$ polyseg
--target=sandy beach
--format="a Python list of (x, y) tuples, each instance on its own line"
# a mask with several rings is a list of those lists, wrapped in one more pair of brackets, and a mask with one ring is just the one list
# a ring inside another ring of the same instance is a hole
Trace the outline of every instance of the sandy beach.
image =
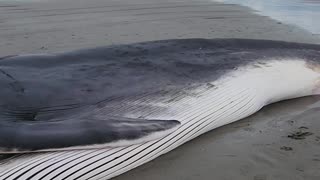
[[(170, 1), (166, 0), (92, 0), (88, 1), (80, 0), (47, 0), (42, 2), (0, 2), (0, 57), (18, 54), (49, 53), (61, 52), (84, 48), (165, 39), (190, 38), (243, 38), (279, 40), (310, 43), (319, 43), (320, 41), (317, 37), (300, 28), (273, 20), (268, 17), (258, 15), (249, 8), (231, 4), (223, 4), (209, 1), (183, 0)], [(199, 137), (169, 153), (162, 156), (153, 161), (115, 178), (116, 180), (153, 179), (191, 180), (196, 179), (209, 180), (213, 179), (262, 180), (298, 180), (302, 179), (315, 180), (320, 179), (320, 104), (319, 97), (306, 97), (274, 104), (265, 108), (253, 116), (215, 130)]]

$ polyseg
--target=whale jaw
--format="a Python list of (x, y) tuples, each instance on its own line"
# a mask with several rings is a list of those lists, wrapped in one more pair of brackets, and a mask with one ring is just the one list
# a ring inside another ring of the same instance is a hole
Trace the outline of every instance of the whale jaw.
[(303, 59), (276, 59), (274, 60), (263, 60), (246, 66), (241, 68), (237, 71), (230, 73), (229, 77), (228, 76), (225, 78), (230, 78), (234, 83), (239, 83), (243, 86), (253, 87), (260, 95), (264, 100), (264, 105), (287, 99), (291, 99), (294, 98), (320, 94), (320, 66), (316, 64), (307, 61)]

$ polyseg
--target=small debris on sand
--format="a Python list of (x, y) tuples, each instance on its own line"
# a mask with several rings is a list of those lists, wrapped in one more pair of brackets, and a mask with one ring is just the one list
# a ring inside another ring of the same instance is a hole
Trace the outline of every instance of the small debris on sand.
[(279, 149), (286, 151), (292, 151), (294, 149), (291, 147), (283, 146)]
[(292, 133), (287, 136), (289, 138), (297, 140), (301, 140), (307, 138), (305, 137), (310, 136), (314, 134), (311, 132), (304, 131), (302, 130), (306, 130), (309, 128), (302, 126), (298, 128), (299, 130), (300, 131), (294, 132)]

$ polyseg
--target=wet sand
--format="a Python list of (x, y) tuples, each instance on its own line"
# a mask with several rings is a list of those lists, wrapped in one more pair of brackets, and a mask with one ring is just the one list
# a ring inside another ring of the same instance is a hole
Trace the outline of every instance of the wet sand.
[[(155, 0), (120, 0), (116, 1), (94, 0), (89, 1), (79, 0), (52, 0), (48, 2), (16, 3), (0, 2), (0, 56), (30, 53), (42, 53), (61, 52), (76, 49), (115, 44), (178, 38), (243, 38), (270, 39), (314, 43), (320, 42), (315, 36), (299, 28), (281, 23), (266, 17), (256, 15), (248, 8), (235, 5), (223, 4), (207, 1), (199, 1), (183, 0), (177, 1)], [(308, 97), (278, 103), (268, 106), (258, 113), (250, 117), (232, 124), (219, 128), (200, 137), (153, 161), (115, 178), (119, 180), (134, 179), (172, 179), (176, 180), (209, 179), (242, 179), (265, 180), (269, 179), (290, 180), (307, 179), (315, 180), (320, 178), (320, 104), (319, 97)]]
[(43, 0), (51, 3), (0, 3), (0, 56), (25, 53), (41, 53), (66, 51), (75, 49), (123, 43), (128, 43), (164, 39), (187, 38), (241, 38), (272, 39), (305, 42), (314, 42), (315, 37), (297, 28), (277, 22), (266, 17), (262, 17), (251, 13), (249, 8), (228, 4), (226, 5), (208, 1), (190, 0), (177, 1), (155, 0), (123, 0), (115, 1), (95, 0), (91, 1), (75, 0)]

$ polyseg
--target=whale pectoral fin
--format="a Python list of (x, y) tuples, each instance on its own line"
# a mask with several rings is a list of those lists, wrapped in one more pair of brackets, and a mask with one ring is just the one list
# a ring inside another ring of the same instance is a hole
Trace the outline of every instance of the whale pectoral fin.
[(15, 153), (35, 151), (46, 151), (64, 149), (80, 149), (110, 147), (127, 146), (161, 138), (174, 130), (181, 122), (174, 120), (158, 120), (132, 119), (117, 117), (113, 117), (106, 120), (89, 119), (85, 119), (66, 121), (44, 122), (17, 122), (0, 126), (0, 153)]
[(113, 146), (117, 146), (123, 144), (135, 144), (157, 139), (162, 137), (172, 132), (181, 122), (174, 120), (157, 120), (137, 119), (117, 118), (109, 122), (111, 132), (109, 137), (112, 137), (113, 141), (123, 141), (118, 143), (117, 142), (113, 143)]

